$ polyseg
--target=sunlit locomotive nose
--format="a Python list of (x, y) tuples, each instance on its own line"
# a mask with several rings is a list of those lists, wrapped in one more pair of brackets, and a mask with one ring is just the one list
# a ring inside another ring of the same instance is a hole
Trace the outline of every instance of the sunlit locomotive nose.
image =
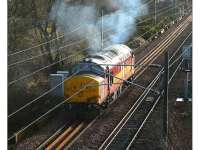
[(101, 102), (101, 98), (103, 85), (100, 86), (104, 79), (101, 77), (97, 77), (93, 75), (89, 75), (83, 74), (85, 75), (78, 75), (71, 78), (64, 83), (65, 90), (64, 93), (66, 98), (71, 97), (68, 102), (71, 103), (93, 103), (100, 104)]

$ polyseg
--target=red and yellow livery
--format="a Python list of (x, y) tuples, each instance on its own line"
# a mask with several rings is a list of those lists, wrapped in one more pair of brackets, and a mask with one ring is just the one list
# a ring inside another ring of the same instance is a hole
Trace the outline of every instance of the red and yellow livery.
[(73, 76), (69, 79), (64, 82), (64, 94), (67, 99), (70, 95), (75, 95), (67, 102), (71, 103), (82, 104), (95, 104), (100, 105), (108, 101), (108, 98), (115, 98), (121, 90), (125, 80), (127, 80), (133, 76), (134, 72), (135, 57), (131, 52), (130, 48), (126, 46), (121, 44), (116, 44), (118, 45), (113, 45), (104, 49), (100, 52), (94, 55), (89, 56), (83, 61), (79, 63), (73, 68), (72, 72)]

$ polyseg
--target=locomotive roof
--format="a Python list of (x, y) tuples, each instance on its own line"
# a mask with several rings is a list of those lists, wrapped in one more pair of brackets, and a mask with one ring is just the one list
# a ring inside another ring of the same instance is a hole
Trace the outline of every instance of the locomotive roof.
[[(102, 51), (95, 54), (91, 55), (85, 59), (86, 62), (90, 62), (90, 63), (92, 62), (96, 64), (98, 64), (103, 68), (105, 69), (106, 67), (105, 63), (106, 64), (110, 64), (114, 65), (124, 61), (125, 60), (129, 57), (131, 56), (131, 50), (128, 46), (121, 44), (116, 44), (114, 45), (113, 45), (103, 49)], [(111, 68), (114, 66), (109, 66), (109, 68)]]

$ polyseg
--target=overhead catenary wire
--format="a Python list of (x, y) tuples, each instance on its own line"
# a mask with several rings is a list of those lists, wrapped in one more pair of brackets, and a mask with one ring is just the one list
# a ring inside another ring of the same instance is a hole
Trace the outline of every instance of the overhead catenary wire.
[[(51, 109), (38, 118), (32, 122), (27, 126), (18, 132), (22, 132), (35, 123), (39, 121), (48, 114), (52, 112), (58, 108), (59, 107), (63, 105), (66, 101), (70, 99), (74, 96), (76, 95), (89, 86), (90, 86), (91, 83), (89, 83), (82, 88), (73, 94), (68, 98), (63, 101), (55, 106)], [(14, 113), (13, 113), (9, 116), (14, 115)], [(101, 73), (104, 74), (104, 72)], [(17, 113), (16, 111), (15, 113)]]
[(60, 60), (50, 64), (46, 66), (41, 68), (34, 71), (19, 78), (15, 80), (9, 82), (8, 85), (9, 86), (21, 80), (31, 76), (45, 69), (57, 64), (68, 59), (69, 58), (75, 56), (80, 53), (83, 52), (89, 48), (91, 47), (89, 46), (85, 48), (84, 49), (79, 51), (76, 53), (66, 57)]
[[(40, 57), (47, 54), (51, 53), (55, 51), (58, 51), (66, 47), (79, 43), (85, 40), (83, 39), (79, 40), (81, 41), (76, 41), (68, 44), (62, 47), (58, 48), (58, 50), (54, 50), (50, 52), (48, 52), (38, 55), (34, 56), (30, 58), (19, 61), (13, 63), (8, 65), (8, 68), (11, 69), (9, 68), (18, 64), (20, 64), (33, 59)], [(145, 21), (150, 19), (153, 17), (149, 17), (151, 18), (148, 18), (138, 23), (146, 22)], [(159, 9), (161, 10), (157, 13), (159, 14), (160, 11), (164, 9), (166, 9), (172, 6), (167, 6), (169, 7), (166, 7), (162, 9)], [(52, 41), (52, 40), (56, 40), (54, 39), (51, 40), (47, 42), (41, 44), (46, 44)], [(71, 31), (71, 33), (75, 31), (77, 31), (75, 30), (73, 31)], [(176, 6), (174, 7), (176, 7), (180, 6), (178, 5)], [(167, 11), (169, 11), (168, 9)], [(41, 46), (40, 44), (39, 46)], [(18, 51), (17, 53), (19, 53)]]
[[(50, 67), (59, 63), (60, 62), (61, 62), (71, 57), (75, 56), (80, 53), (88, 49), (89, 48), (91, 47), (88, 47), (80, 51), (75, 54), (68, 56), (60, 60), (46, 66), (41, 68), (34, 71), (19, 78), (15, 80), (9, 82), (8, 85), (9, 86), (21, 80), (31, 76), (35, 74), (36, 73), (40, 72), (40, 71)], [(142, 36), (144, 34), (143, 32)]]
[[(165, 12), (167, 12), (172, 9), (174, 8), (172, 7), (171, 9), (169, 6), (170, 9), (163, 11), (158, 13), (157, 16), (159, 16)], [(143, 20), (142, 21), (137, 23), (138, 24), (142, 23), (153, 18), (153, 16), (151, 17), (149, 17)], [(182, 4), (178, 5), (175, 7), (178, 7), (182, 5)], [(152, 30), (149, 30), (146, 32), (150, 32)], [(151, 29), (155, 28), (153, 27), (151, 28), (149, 29)], [(180, 14), (178, 11), (177, 14)], [(170, 23), (166, 25), (172, 24)], [(145, 33), (142, 35), (145, 35), (146, 31)], [(160, 10), (162, 10), (161, 8)], [(168, 8), (168, 7), (167, 6), (167, 8)], [(165, 9), (166, 9), (166, 8), (165, 7)], [(160, 22), (159, 21), (159, 23), (160, 23)], [(158, 24), (158, 23), (157, 22), (157, 24)]]
[[(162, 96), (159, 96), (156, 101), (155, 103), (150, 111), (145, 118), (145, 120), (144, 120), (136, 133), (127, 147), (126, 150), (129, 150), (132, 144), (136, 138), (138, 134), (141, 130), (147, 120), (150, 115), (152, 111), (151, 110), (153, 110), (161, 97)], [(170, 78), (168, 82), (168, 86), (169, 85), (176, 74), (182, 63), (182, 60), (179, 64), (179, 66), (178, 64), (173, 74)], [(162, 91), (161, 94), (165, 92), (163, 91)]]
[(42, 115), (32, 122), (27, 126), (21, 130), (19, 131), (22, 132), (35, 123), (39, 121), (44, 117), (55, 110), (61, 106), (73, 97), (82, 91), (87, 87), (85, 86), (73, 94), (68, 98), (63, 101), (52, 108)]
[[(52, 88), (45, 92), (44, 93), (33, 100), (21, 107), (12, 113), (8, 115), (8, 118), (12, 117), (13, 115), (22, 110), (29, 106), (33, 103), (35, 102), (44, 96), (48, 94), (54, 90), (63, 83), (67, 80), (68, 80), (73, 77), (73, 76), (77, 74), (78, 73), (75, 73), (73, 74), (68, 78), (63, 81)], [(83, 68), (79, 70), (80, 72)], [(69, 57), (65, 58), (66, 59)], [(88, 46), (87, 48), (89, 48)], [(55, 65), (54, 63), (53, 65)]]
[[(64, 37), (66, 35), (64, 34), (60, 35), (60, 36), (50, 40), (46, 42), (41, 43), (25, 49), (21, 50), (14, 50), (14, 52), (10, 54), (8, 54), (8, 57), (11, 56), (21, 53), (26, 52), (27, 51), (38, 47), (52, 42), (56, 40)], [(67, 33), (68, 34), (70, 34), (76, 31), (82, 27), (80, 24), (75, 28), (75, 29)], [(148, 4), (152, 2), (152, 0), (150, 0), (150, 1), (146, 3), (141, 5), (140, 7), (134, 9), (141, 9), (139, 8), (143, 7)]]
[[(33, 100), (21, 107), (12, 113), (8, 115), (8, 118), (10, 118), (14, 115), (20, 111), (24, 109), (32, 104), (37, 101), (44, 96), (48, 94), (54, 90), (64, 82), (66, 81), (64, 79), (64, 81), (60, 83), (54, 87), (49, 90), (45, 92), (44, 93)], [(68, 79), (67, 77), (67, 81), (70, 77), (71, 78), (75, 75), (72, 74)]]
[[(117, 79), (121, 80), (130, 84), (136, 85), (137, 86), (143, 89), (147, 89), (145, 87), (133, 82), (127, 81), (120, 78), (116, 77), (113, 75), (109, 73), (106, 73), (109, 75)], [(142, 65), (138, 64), (134, 65), (128, 65), (130, 64), (126, 65), (121, 65), (107, 64), (101, 64), (99, 65), (112, 66), (130, 66), (134, 67), (139, 66), (151, 66), (149, 65)], [(170, 62), (172, 59), (175, 55), (174, 55), (179, 49), (180, 51), (180, 49), (185, 42), (191, 35), (191, 32), (184, 40), (178, 48), (176, 52), (173, 54), (169, 60)], [(171, 67), (175, 62), (176, 61), (184, 54), (182, 53), (178, 58), (178, 59), (177, 59), (173, 62), (172, 63), (169, 67)], [(115, 84), (121, 84), (119, 83), (112, 83)], [(185, 51), (184, 52), (185, 54)], [(157, 91), (156, 92), (157, 94)]]
[[(131, 116), (134, 111), (135, 111), (137, 107), (135, 109), (134, 108), (132, 112), (132, 108), (139, 103), (136, 103), (138, 102), (139, 100), (140, 99), (142, 98), (142, 95), (145, 99), (146, 94), (144, 97), (143, 95), (144, 94), (142, 94), (133, 106), (131, 108), (126, 114), (120, 122), (111, 133), (108, 137), (103, 143), (100, 147), (99, 150), (103, 149), (103, 147), (105, 147), (104, 149), (107, 149), (109, 145), (114, 139), (116, 136), (120, 131), (127, 121), (128, 119), (125, 120), (125, 118), (130, 118), (126, 116)], [(176, 69), (174, 73), (171, 77), (168, 83), (170, 83), (174, 76), (180, 66), (181, 62)], [(163, 67), (157, 75), (157, 78), (159, 75), (160, 77), (164, 69)], [(176, 55), (172, 55), (170, 59), (168, 60), (172, 60), (172, 58)], [(111, 139), (108, 144), (108, 141), (111, 137)], [(140, 104), (140, 103), (143, 99), (141, 100), (140, 100), (139, 104)], [(183, 44), (185, 41), (184, 39)], [(120, 128), (121, 123), (122, 125)], [(187, 36), (186, 40), (188, 38)], [(155, 77), (154, 80), (156, 79)], [(118, 128), (118, 132), (117, 130)], [(107, 146), (106, 144), (107, 142)]]
[[(37, 100), (42, 97), (43, 95), (40, 96), (40, 97), (38, 97), (38, 99), (35, 99)], [(23, 107), (17, 111), (17, 112), (24, 108), (24, 107)], [(49, 90), (52, 91), (54, 88)], [(46, 95), (46, 93), (43, 94)], [(27, 105), (25, 105), (25, 108)], [(28, 105), (29, 106), (29, 104)], [(58, 85), (59, 86), (59, 85)], [(56, 87), (55, 88), (56, 88)], [(16, 112), (15, 112), (16, 113)], [(13, 115), (13, 114), (12, 115)]]
[[(36, 122), (40, 120), (48, 114), (56, 109), (65, 103), (64, 101), (60, 103), (54, 107), (52, 107), (54, 108), (50, 110), (43, 115), (39, 117), (39, 118), (35, 120), (27, 126), (21, 130), (19, 131), (22, 132), (26, 129), (32, 125)], [(70, 95), (70, 97), (68, 99), (72, 97)], [(74, 95), (73, 93), (72, 98)], [(173, 55), (172, 57), (174, 57)], [(84, 86), (84, 88), (85, 88), (85, 87)], [(66, 98), (66, 100), (67, 100), (67, 99)]]
[[(57, 49), (59, 50), (54, 50), (50, 52), (48, 52), (35, 56), (32, 57), (24, 60), (13, 63), (8, 65), (9, 70), (10, 68), (11, 67), (18, 64), (23, 63), (30, 60), (37, 58), (50, 53), (55, 52), (56, 52), (63, 49), (64, 48), (69, 47), (67, 46), (72, 46), (72, 45), (85, 41), (83, 40), (87, 40), (85, 38), (80, 40), (79, 40), (69, 44), (63, 46), (59, 48)], [(111, 31), (111, 29), (104, 31), (105, 32)], [(73, 54), (67, 57), (73, 56), (75, 55)], [(97, 33), (96, 36), (98, 35)], [(99, 34), (100, 36), (100, 33)]]
[(180, 60), (183, 55), (187, 52), (187, 49), (185, 49), (178, 58), (173, 61), (172, 64), (169, 65), (169, 68), (171, 68), (174, 64)]
[[(40, 57), (47, 54), (52, 53), (52, 51), (50, 52), (48, 52), (35, 56), (32, 57), (24, 60), (13, 63), (8, 65), (9, 70), (10, 68), (11, 67), (18, 64), (23, 63), (30, 60)], [(68, 44), (64, 46), (59, 48), (58, 50), (53, 50), (56, 51), (61, 50), (66, 47), (70, 46), (74, 44), (80, 43), (81, 42), (85, 40), (83, 39), (79, 41), (75, 41), (74, 43)], [(145, 32), (144, 34), (139, 37), (141, 37), (147, 33), (149, 32)], [(139, 23), (146, 21), (144, 20), (140, 22)], [(109, 30), (108, 31), (104, 31), (104, 32), (108, 32)], [(175, 6), (178, 7), (178, 6), (179, 5)], [(72, 54), (73, 56), (75, 55), (73, 54)], [(12, 81), (11, 84), (13, 83)], [(169, 11), (168, 9), (167, 11)], [(146, 20), (148, 20), (147, 18)], [(71, 57), (70, 55), (69, 57)]]
[[(97, 70), (98, 71), (110, 76), (117, 79), (129, 84), (134, 85), (142, 89), (146, 90), (147, 88), (141, 85), (134, 82), (132, 82), (127, 80), (121, 79), (123, 78), (117, 77), (115, 76), (110, 73), (108, 73)], [(159, 94), (159, 92), (151, 89), (150, 90), (157, 94)], [(115, 82), (114, 84), (116, 84)], [(108, 83), (107, 85), (109, 85)], [(113, 83), (112, 82), (112, 84), (113, 84)], [(122, 84), (122, 83), (121, 82), (121, 84)], [(111, 85), (111, 84), (110, 83), (110, 85)]]
[[(42, 119), (46, 116), (54, 111), (58, 108), (60, 107), (73, 97), (80, 93), (82, 91), (87, 88), (88, 85), (91, 84), (92, 81), (88, 83), (89, 84), (84, 85), (85, 86), (81, 88), (77, 91), (67, 98), (64, 99), (64, 100), (57, 104), (49, 110), (39, 117), (30, 123), (25, 127), (23, 128), (19, 131), (16, 133), (22, 132), (26, 130), (28, 128)], [(12, 135), (10, 138), (9, 136), (9, 139), (13, 137)]]
[(159, 95), (156, 100), (152, 107), (143, 121), (138, 130), (135, 134), (131, 141), (127, 147), (126, 150), (129, 150), (133, 142), (136, 138), (143, 127), (149, 117), (155, 108), (158, 102), (160, 101), (161, 95)]
[[(17, 113), (22, 110), (29, 106), (33, 103), (35, 102), (44, 96), (48, 94), (54, 90), (64, 82), (65, 82), (65, 80), (63, 81), (49, 90), (45, 92), (44, 93), (33, 100), (21, 107), (9, 115), (8, 114), (8, 118), (10, 118)], [(73, 77), (73, 75), (72, 75), (68, 78), (67, 79), (67, 80)], [(36, 70), (39, 71), (41, 70)], [(20, 80), (22, 79), (17, 79)], [(88, 46), (87, 48), (89, 48)], [(67, 59), (66, 57), (65, 59)]]
[[(66, 47), (79, 43), (87, 39), (84, 39), (86, 38), (82, 39), (81, 40), (70, 43), (69, 43), (66, 45), (60, 48), (54, 50), (52, 51), (51, 49), (51, 52), (47, 52), (39, 55), (34, 56), (30, 58), (22, 60), (12, 63), (8, 65), (8, 68), (12, 68), (11, 67), (16, 65), (19, 64), (23, 63), (30, 60), (37, 58), (50, 53), (58, 51)], [(110, 28), (111, 30), (113, 29), (111, 28)], [(108, 31), (103, 31), (106, 32)], [(137, 9), (139, 9), (138, 7)], [(45, 44), (44, 42), (43, 44)], [(23, 50), (22, 52), (24, 52)]]
[[(8, 116), (10, 117), (14, 114), (18, 112), (28, 106), (32, 103), (34, 102), (45, 95), (52, 91), (56, 88), (62, 84), (62, 83), (59, 84), (53, 88), (46, 92), (42, 95), (38, 97), (38, 98), (33, 101), (32, 101), (26, 105), (23, 105), (25, 106), (19, 109), (13, 113), (12, 113)], [(108, 66), (113, 64), (101, 64), (103, 65), (107, 65)], [(138, 65), (130, 65), (133, 66), (140, 66)], [(184, 40), (183, 44), (185, 41), (189, 36)], [(143, 88), (144, 90), (144, 87), (140, 87)], [(169, 58), (172, 59), (172, 58), (173, 57)], [(129, 65), (128, 65), (126, 66), (131, 66)], [(182, 45), (182, 44), (181, 43), (181, 45)], [(180, 48), (180, 47), (179, 46), (179, 48)], [(72, 74), (72, 76), (73, 76), (73, 75)], [(138, 86), (139, 86), (139, 85), (138, 84)]]
[(49, 93), (55, 89), (53, 88), (55, 88), (61, 84), (58, 84), (58, 85), (46, 92), (41, 95), (29, 103), (25, 105), (16, 111), (10, 114), (9, 117), (10, 117), (15, 114), (21, 110), (25, 108), (39, 99), (45, 95)]
[[(8, 83), (8, 87), (9, 86), (21, 80), (31, 76), (41, 71), (42, 70), (43, 70), (57, 64), (58, 63), (68, 59), (69, 58), (75, 55), (78, 55), (76, 54), (83, 52), (81, 51), (80, 51), (75, 54), (64, 58), (60, 60), (48, 65), (37, 70), (23, 76), (19, 78)], [(83, 50), (86, 50), (90, 47), (88, 47)]]
[(51, 50), (50, 52), (46, 52), (35, 56), (31, 57), (30, 58), (15, 62), (14, 63), (8, 64), (8, 69), (10, 69), (14, 66), (18, 64), (25, 63), (26, 62), (37, 58), (51, 53), (57, 52), (67, 47), (80, 43), (84, 41), (86, 39), (81, 39), (81, 40), (70, 43), (63, 46), (55, 50)]
[(169, 85), (171, 81), (180, 67), (183, 62), (183, 60), (181, 60), (181, 61), (178, 65), (178, 66), (172, 75), (168, 82)]
[[(150, 29), (139, 36), (140, 37), (144, 36), (145, 34), (151, 31), (151, 29), (155, 28), (153, 27), (151, 28)], [(147, 41), (157, 34), (156, 32), (155, 34), (154, 34), (146, 40), (144, 44), (141, 45), (143, 45), (147, 43)], [(172, 23), (167, 23), (169, 24), (164, 24), (166, 25), (170, 25)], [(130, 43), (129, 41), (128, 45)], [(137, 49), (136, 47), (135, 51)], [(158, 15), (157, 14), (157, 16), (158, 16)]]
[[(161, 95), (160, 95), (156, 101), (156, 103), (155, 103), (150, 111), (145, 118), (145, 119), (142, 123), (138, 130), (134, 136), (126, 149), (128, 149), (126, 150), (130, 149), (131, 146), (136, 137), (141, 130), (143, 126), (150, 114), (152, 109), (154, 109), (154, 108), (158, 102), (161, 97)], [(174, 72), (170, 78), (168, 82), (168, 86), (169, 85), (176, 74), (181, 65), (183, 61), (181, 61), (177, 66)], [(164, 92), (165, 91), (161, 91), (161, 94), (163, 94)], [(172, 60), (172, 57), (171, 58)]]
[(44, 93), (33, 100), (21, 107), (12, 113), (8, 115), (8, 118), (10, 118), (17, 113), (22, 110), (29, 106), (40, 99), (41, 98), (48, 94), (54, 90), (66, 81), (72, 78), (73, 77), (82, 70), (83, 70), (87, 67), (85, 67), (79, 70), (79, 71), (74, 73), (69, 77), (64, 80), (52, 88), (45, 92)]
[[(20, 51), (16, 50), (12, 53), (7, 55), (9, 56), (8, 57), (16, 55), (20, 53), (27, 52), (25, 51), (32, 50), (33, 49), (41, 46), (52, 42), (59, 39), (64, 37), (66, 35), (64, 34), (62, 35), (61, 35), (57, 37), (46, 42), (44, 42), (34, 46), (21, 50)], [(73, 30), (67, 33), (68, 34), (70, 34), (76, 31), (82, 27), (80, 25), (78, 26)]]
[(48, 68), (61, 62), (66, 60), (71, 57), (75, 56), (80, 53), (88, 49), (89, 48), (91, 47), (89, 46), (80, 51), (72, 55), (66, 57), (60, 60), (50, 64), (46, 66), (41, 68), (34, 71), (19, 78), (9, 82), (8, 85), (9, 86), (17, 82), (22, 80), (35, 74), (43, 70)]
[[(63, 83), (64, 81), (60, 83), (51, 89), (47, 91), (35, 99), (26, 104), (14, 112), (9, 115), (8, 118), (12, 117), (13, 115), (20, 111), (29, 106), (33, 103), (37, 101), (37, 100), (51, 92)], [(72, 77), (74, 75), (72, 75), (68, 78), (66, 79), (68, 79)]]
[[(172, 59), (177, 53), (180, 49), (185, 43), (191, 35), (192, 33), (191, 31), (187, 37), (186, 37), (178, 48), (175, 53), (174, 52), (172, 56), (174, 56), (169, 59), (171, 62)], [(173, 61), (172, 64), (174, 63)], [(169, 65), (169, 67), (170, 67), (170, 66)]]
[[(167, 12), (171, 10), (172, 9), (174, 9), (173, 5), (172, 5), (165, 7), (161, 9), (159, 9), (159, 11), (157, 13), (157, 17), (161, 15), (160, 14), (164, 13), (162, 12)], [(152, 16), (148, 18), (143, 21), (141, 23), (147, 21), (145, 20), (149, 20), (155, 17), (153, 16)], [(178, 7), (182, 6), (184, 3), (185, 2), (181, 3), (180, 4), (175, 6), (175, 8)], [(148, 13), (148, 16), (151, 15), (155, 14), (154, 13), (150, 13), (149, 15)], [(180, 12), (175, 13), (178, 14), (180, 14)], [(138, 23), (139, 25), (140, 23), (140, 22)], [(167, 10), (165, 10), (166, 8)], [(169, 8), (170, 9), (168, 9), (168, 8)], [(158, 14), (159, 14), (159, 15), (158, 16)]]
[[(183, 59), (177, 66), (175, 70), (171, 76), (168, 82), (169, 85), (180, 67), (183, 61)], [(177, 52), (174, 52), (172, 56), (169, 60), (170, 62), (172, 59), (179, 50), (180, 48), (185, 42), (191, 34), (191, 32), (182, 43), (180, 47), (175, 51)], [(131, 143), (132, 143), (134, 139), (137, 135), (137, 134), (136, 134), (132, 140)], [(126, 148), (129, 149), (131, 144), (128, 144), (130, 145)], [(141, 128), (141, 126), (138, 131), (138, 132), (136, 133), (138, 133)], [(160, 92), (163, 93), (163, 92), (164, 91)], [(140, 125), (143, 126), (143, 125), (144, 124)], [(173, 62), (172, 63), (173, 65)]]
[[(8, 83), (8, 86), (10, 86), (15, 83), (22, 80), (35, 74), (43, 70), (55, 65), (59, 63), (60, 62), (64, 61), (73, 56), (68, 56), (70, 57), (66, 57), (60, 60), (50, 64), (46, 66), (36, 70), (30, 73), (23, 76)], [(88, 48), (87, 46), (86, 50)]]
[[(64, 48), (71, 46), (75, 44), (83, 42), (83, 41), (87, 39), (82, 39), (77, 41), (76, 41), (72, 43), (65, 45), (59, 48), (58, 47), (58, 51), (57, 49), (50, 52), (46, 52), (42, 54), (34, 56), (30, 58), (19, 61), (13, 63), (8, 65), (8, 69), (9, 69), (18, 64), (25, 63), (27, 61), (40, 57), (50, 53), (54, 53), (55, 52), (60, 51)], [(72, 55), (74, 55), (73, 53)]]
[[(148, 93), (155, 83), (159, 78), (161, 76), (163, 68), (156, 76), (152, 81), (147, 87), (148, 87), (139, 97), (135, 102), (131, 108), (129, 110), (118, 124), (111, 133), (112, 134), (109, 134), (106, 140), (101, 145), (98, 149), (98, 150), (102, 150), (105, 145), (105, 144), (109, 141), (107, 140), (111, 138), (110, 142), (106, 146), (104, 149), (107, 149), (108, 145), (112, 142), (118, 132), (120, 131), (127, 121), (126, 117), (127, 118), (129, 118), (135, 111), (136, 109), (144, 99)], [(122, 126), (120, 128), (118, 127), (122, 124)], [(119, 130), (117, 132), (115, 131), (119, 128)], [(112, 138), (111, 137), (114, 133), (115, 134)], [(130, 113), (131, 115), (129, 115)], [(116, 135), (115, 133), (116, 132)]]
[[(67, 58), (71, 58), (69, 57), (75, 56), (83, 51), (88, 49), (90, 47), (85, 48), (85, 49), (80, 51), (75, 54), (73, 54), (69, 56), (68, 57), (58, 61), (46, 66), (39, 69), (30, 73), (23, 76), (19, 78), (9, 82), (8, 85), (9, 86), (21, 80), (31, 76), (35, 74), (36, 73), (40, 72), (40, 71), (52, 66), (67, 59)], [(141, 35), (139, 36), (141, 37), (147, 33), (150, 32), (153, 27), (151, 28), (149, 28), (151, 29), (147, 31)]]

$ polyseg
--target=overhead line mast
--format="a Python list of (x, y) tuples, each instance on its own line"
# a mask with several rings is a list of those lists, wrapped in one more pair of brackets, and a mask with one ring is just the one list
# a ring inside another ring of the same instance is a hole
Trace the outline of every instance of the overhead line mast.
[(102, 50), (104, 45), (103, 44), (103, 8), (101, 11), (101, 50)]
[(154, 16), (155, 14), (154, 19), (156, 25), (157, 19), (157, 0), (154, 0), (154, 14), (155, 12)]

